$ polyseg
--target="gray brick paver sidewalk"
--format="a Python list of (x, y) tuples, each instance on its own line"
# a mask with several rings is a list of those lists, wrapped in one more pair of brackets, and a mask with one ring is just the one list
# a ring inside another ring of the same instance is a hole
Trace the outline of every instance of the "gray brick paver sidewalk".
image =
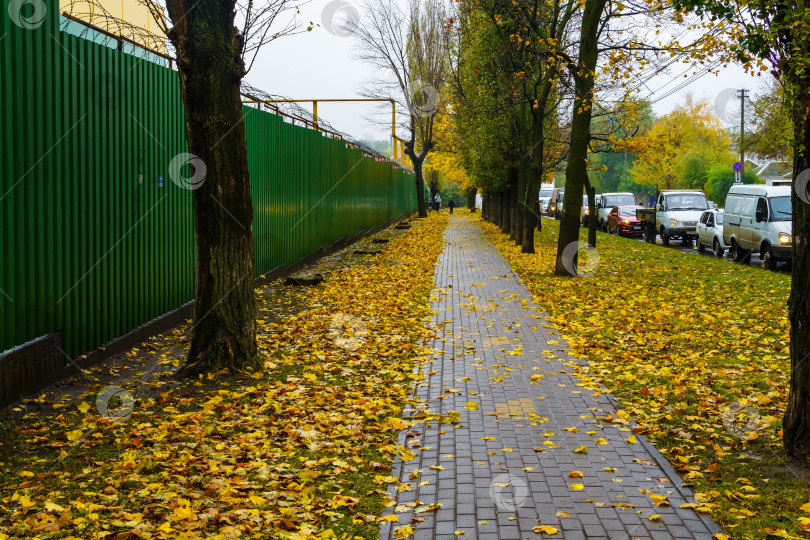
[[(572, 363), (581, 361), (569, 356), (563, 339), (548, 328), (544, 312), (532, 302), (530, 293), (474, 221), (454, 218), (446, 231), (443, 251), (435, 269), (435, 323), (441, 328), (432, 346), (436, 352), (434, 361), (423, 365), (425, 380), (416, 393), (432, 413), (460, 412), (460, 420), (456, 425), (434, 422), (416, 424), (417, 437), (400, 434), (399, 443), (410, 447), (417, 456), (411, 461), (396, 463), (392, 474), (413, 488), (396, 493), (398, 523), (382, 526), (380, 538), (394, 538), (395, 529), (410, 524), (416, 529), (413, 539), (456, 538), (455, 531), (464, 531), (464, 538), (481, 540), (534, 538), (653, 539), (708, 539), (720, 528), (694, 511), (680, 508), (681, 503), (696, 502), (669, 465), (639, 434), (635, 443), (628, 442), (631, 426), (606, 422), (595, 417), (615, 415), (616, 410), (610, 397), (579, 386)], [(441, 503), (441, 509), (414, 515), (413, 503)], [(555, 526), (560, 532), (551, 536), (532, 532), (539, 524)], [(654, 506), (650, 494), (665, 495), (671, 506)], [(571, 471), (583, 472), (583, 478), (568, 477)], [(588, 446), (587, 453), (574, 453), (579, 446)], [(408, 478), (413, 470), (420, 470), (415, 479)], [(583, 484), (583, 490), (571, 489), (573, 484)], [(415, 515), (426, 520), (411, 523)], [(608, 444), (596, 444), (601, 436)], [(466, 408), (472, 402), (479, 408)]]

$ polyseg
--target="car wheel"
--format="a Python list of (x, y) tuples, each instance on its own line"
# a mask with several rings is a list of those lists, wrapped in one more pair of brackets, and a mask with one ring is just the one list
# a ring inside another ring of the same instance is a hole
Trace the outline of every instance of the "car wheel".
[(644, 224), (645, 230), (644, 232), (645, 242), (654, 244), (656, 240), (656, 233), (653, 224)]
[(713, 242), (713, 248), (714, 252), (717, 257), (722, 258), (724, 254), (724, 249), (720, 247), (720, 245), (719, 241), (716, 237)]
[(769, 244), (762, 250), (761, 257), (763, 261), (763, 265), (765, 269), (772, 270), (776, 270), (777, 266), (777, 260), (772, 248)]
[(696, 240), (697, 246), (697, 251), (700, 253), (704, 253), (705, 251), (705, 246), (701, 240), (699, 236)]
[(662, 228), (661, 232), (661, 236), (662, 244), (665, 246), (669, 246), (670, 238), (669, 236)]
[(735, 240), (732, 240), (730, 251), (734, 262), (741, 263), (747, 263), (749, 258), (749, 254), (744, 250), (738, 246)]

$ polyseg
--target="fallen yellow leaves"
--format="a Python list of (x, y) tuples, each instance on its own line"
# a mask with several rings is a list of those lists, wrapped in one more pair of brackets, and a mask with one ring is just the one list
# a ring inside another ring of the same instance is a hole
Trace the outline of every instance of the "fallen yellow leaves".
[[(697, 490), (707, 495), (693, 509), (734, 528), (736, 538), (763, 538), (772, 531), (787, 530), (791, 536), (810, 535), (802, 526), (800, 504), (810, 500), (810, 484), (800, 478), (775, 472), (794, 468), (783, 459), (780, 426), (785, 409), (790, 372), (786, 304), (790, 283), (789, 275), (775, 273), (605, 235), (598, 236), (599, 268), (589, 279), (561, 279), (553, 276), (558, 236), (558, 222), (545, 219), (533, 255), (524, 255), (493, 226), (474, 217), (532, 292), (536, 302), (546, 308), (574, 354), (588, 360), (588, 365), (575, 368), (584, 386), (596, 394), (602, 384), (617, 397), (622, 407), (616, 412), (594, 411), (594, 417), (615, 427), (637, 425), (625, 438), (627, 444), (639, 444), (640, 433), (649, 438)], [(742, 491), (736, 478), (750, 478), (752, 491)], [(790, 502), (781, 494), (792, 493)]]
[[(108, 422), (95, 413), (95, 394), (78, 397), (75, 406), (58, 410), (55, 416), (25, 422), (25, 456), (4, 456), (2, 503), (8, 513), (0, 525), (0, 537), (115, 538), (164, 539), (187, 538), (340, 538), (349, 533), (374, 536), (379, 521), (398, 522), (394, 514), (377, 519), (387, 488), (412, 489), (412, 485), (389, 474), (394, 458), (414, 459), (420, 449), (397, 445), (397, 432), (412, 427), (402, 419), (403, 407), (411, 399), (421, 342), (429, 333), (422, 323), (428, 311), (428, 295), (446, 216), (416, 221), (411, 231), (392, 238), (385, 246), (384, 259), (369, 259), (334, 271), (323, 284), (305, 290), (273, 287), (256, 291), (260, 305), (259, 344), (266, 369), (231, 379), (202, 378), (183, 385), (161, 381), (154, 390), (146, 385), (128, 422)], [(157, 355), (184, 345), (183, 329), (176, 329), (153, 341), (150, 349)], [(282, 301), (296, 306), (280, 320), (264, 312)], [(396, 538), (406, 538), (415, 531), (409, 524), (395, 529)], [(343, 314), (341, 330), (333, 328), (336, 314)], [(424, 505), (417, 510), (429, 513), (439, 505)]]
[(549, 525), (539, 525), (533, 528), (533, 532), (540, 534), (541, 533), (549, 535), (554, 535), (560, 532), (560, 529)]

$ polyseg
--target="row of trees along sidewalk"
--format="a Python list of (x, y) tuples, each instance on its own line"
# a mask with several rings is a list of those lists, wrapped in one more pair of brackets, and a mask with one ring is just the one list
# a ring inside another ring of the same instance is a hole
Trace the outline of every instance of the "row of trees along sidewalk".
[[(592, 121), (599, 116), (626, 119), (620, 129), (623, 134), (634, 131), (633, 121), (644, 77), (666, 66), (664, 60), (680, 59), (705, 68), (735, 61), (755, 71), (767, 63), (779, 81), (794, 124), (794, 179), (808, 169), (810, 136), (810, 7), (800, 3), (733, 0), (637, 0), (615, 3), (604, 0), (555, 0), (549, 3), (515, 2), (503, 0), (461, 0), (455, 4), (451, 90), (454, 119), (461, 141), (462, 163), (484, 197), (484, 217), (500, 226), (527, 254), (533, 251), (533, 231), (540, 226), (536, 201), (539, 183), (565, 165), (565, 190), (555, 268), (557, 276), (570, 276), (572, 266), (563, 264), (562, 254), (567, 245), (578, 241), (583, 192), (588, 194), (591, 219), (590, 244), (595, 246), (594, 190), (588, 178), (588, 155), (601, 144), (615, 140), (616, 131), (595, 134)], [(810, 331), (810, 256), (806, 248), (810, 226), (806, 178), (798, 181), (793, 196), (793, 239), (792, 290), (789, 305), (792, 367), (790, 397), (784, 421), (784, 443), (788, 455), (805, 461), (810, 455)], [(693, 42), (679, 43), (679, 36), (699, 36)]]
[[(696, 41), (681, 45), (673, 36), (687, 34), (700, 25), (695, 21), (688, 25), (669, 5), (653, 0), (611, 4), (605, 0), (557, 1), (547, 4), (497, 0), (473, 1), (459, 1), (453, 45), (456, 53), (452, 91), (457, 128), (461, 134), (465, 166), (483, 193), (485, 217), (499, 225), (527, 253), (533, 252), (533, 231), (540, 226), (537, 192), (541, 182), (550, 181), (556, 171), (565, 166), (566, 189), (559, 250), (577, 239), (583, 192), (588, 194), (593, 208), (595, 191), (588, 173), (588, 156), (598, 148), (607, 149), (615, 139), (631, 137), (640, 129), (644, 101), (640, 97), (641, 87), (632, 76), (662, 69), (663, 57), (685, 59), (706, 57), (716, 46), (714, 35), (725, 29), (717, 28)], [(591, 209), (590, 244), (596, 243), (595, 212)], [(556, 271), (561, 275), (570, 274), (558, 256)], [(600, 133), (594, 133), (592, 119), (604, 119)]]
[[(194, 320), (188, 357), (178, 376), (191, 377), (228, 368), (231, 372), (261, 366), (257, 344), (255, 299), (253, 289), (253, 255), (252, 212), (245, 133), (242, 121), (241, 83), (261, 48), (275, 39), (298, 31), (298, 0), (266, 0), (259, 3), (230, 0), (166, 0), (165, 6), (155, 0), (143, 0), (176, 51), (177, 62), (186, 121), (186, 136), (193, 159), (190, 167), (206, 167), (205, 181), (194, 191), (193, 200), (196, 251)], [(426, 216), (422, 170), (423, 163), (434, 146), (433, 129), (448, 66), (446, 20), (443, 6), (434, 0), (413, 0), (406, 12), (393, 2), (368, 2), (362, 7), (366, 18), (344, 21), (345, 29), (359, 40), (361, 58), (377, 66), (385, 75), (372, 86), (374, 98), (387, 90), (407, 112), (404, 126), (409, 134), (404, 150), (413, 162), (419, 215)]]

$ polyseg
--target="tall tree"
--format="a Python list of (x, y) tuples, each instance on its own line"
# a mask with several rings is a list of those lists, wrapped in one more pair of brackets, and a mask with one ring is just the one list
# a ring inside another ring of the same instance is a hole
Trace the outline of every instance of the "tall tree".
[(607, 0), (584, 0), (578, 54), (573, 73), (574, 83), (574, 99), (566, 176), (566, 182), (555, 269), (555, 274), (563, 276), (570, 275), (576, 263), (576, 258), (572, 263), (564, 260), (564, 253), (567, 246), (579, 240), (579, 218), (584, 188), (584, 180), (588, 173), (587, 168), (588, 149), (591, 138), (591, 121), (594, 102), (594, 89), (599, 49), (598, 39)]
[[(462, 2), (458, 3), (460, 25), (467, 30), (464, 64), (458, 71), (456, 105), (462, 115), (470, 115), (469, 129), (464, 138), (471, 154), (478, 156), (489, 154), (496, 148), (510, 148), (510, 152), (500, 152), (507, 171), (504, 181), (493, 181), (498, 190), (485, 189), (485, 196), (499, 206), (503, 201), (508, 207), (508, 233), (525, 254), (534, 252), (534, 232), (539, 223), (538, 191), (542, 178), (547, 174), (546, 154), (555, 147), (549, 142), (546, 129), (556, 123), (557, 73), (555, 49), (565, 40), (568, 23), (576, 11), (576, 2), (549, 3), (486, 0), (479, 2)], [(477, 129), (491, 124), (495, 114), (505, 128), (495, 132), (502, 138), (497, 146), (485, 147)], [(496, 219), (505, 213), (495, 213)], [(471, 170), (470, 175), (479, 174)]]
[(235, 371), (258, 365), (254, 289), (252, 214), (246, 142), (242, 118), (241, 81), (261, 46), (295, 29), (294, 19), (280, 32), (270, 31), (276, 17), (294, 7), (285, 0), (272, 0), (261, 7), (251, 2), (241, 6), (234, 0), (167, 0), (166, 5), (170, 21), (166, 21), (162, 6), (150, 0), (146, 4), (175, 49), (185, 116), (186, 135), (191, 155), (176, 157), (169, 169), (174, 181), (193, 190), (193, 209), (195, 233), (195, 305), (190, 347), (185, 366), (179, 372), (179, 376), (194, 376), (227, 368)]
[(726, 165), (730, 171), (736, 157), (731, 151), (731, 140), (707, 100), (694, 100), (689, 94), (684, 103), (654, 122), (651, 128), (643, 134), (617, 141), (614, 146), (638, 155), (629, 173), (636, 182), (665, 189), (683, 188), (692, 189), (701, 189), (707, 180), (706, 174), (710, 168), (716, 165)]
[(357, 41), (360, 47), (358, 57), (377, 68), (379, 74), (369, 86), (369, 93), (377, 97), (380, 90), (388, 91), (408, 112), (405, 127), (409, 135), (405, 143), (405, 152), (413, 162), (419, 216), (427, 217), (424, 193), (423, 163), (436, 144), (434, 129), (437, 114), (442, 110), (442, 93), (448, 71), (448, 39), (445, 10), (440, 0), (410, 0), (409, 9), (404, 10), (396, 0), (365, 0), (362, 18), (348, 21), (345, 28)]
[(789, 162), (793, 158), (794, 148), (794, 130), (789, 101), (786, 101), (785, 91), (780, 84), (774, 82), (761, 94), (756, 96), (753, 102), (752, 131), (747, 138), (751, 142), (748, 146), (748, 151), (773, 160)]
[(741, 29), (739, 40), (732, 45), (740, 61), (749, 65), (754, 59), (769, 62), (773, 74), (783, 87), (791, 116), (794, 130), (793, 172), (795, 181), (792, 196), (792, 240), (793, 254), (789, 303), (791, 371), (789, 399), (783, 422), (783, 442), (788, 456), (805, 461), (810, 458), (810, 251), (807, 246), (810, 239), (810, 201), (807, 178), (810, 159), (810, 8), (804, 0), (793, 2), (782, 0), (761, 1), (755, 0), (675, 0), (676, 5), (713, 20), (731, 21)]
[(514, 136), (514, 122), (511, 96), (515, 90), (514, 77), (504, 77), (499, 57), (503, 44), (502, 37), (491, 29), (492, 21), (473, 1), (464, 1), (456, 4), (455, 29), (452, 50), (454, 58), (448, 91), (451, 96), (455, 123), (459, 139), (460, 162), (474, 183), (482, 192), (484, 218), (498, 225), (502, 231), (509, 232), (511, 223), (510, 194), (515, 163), (519, 157), (519, 148)]

